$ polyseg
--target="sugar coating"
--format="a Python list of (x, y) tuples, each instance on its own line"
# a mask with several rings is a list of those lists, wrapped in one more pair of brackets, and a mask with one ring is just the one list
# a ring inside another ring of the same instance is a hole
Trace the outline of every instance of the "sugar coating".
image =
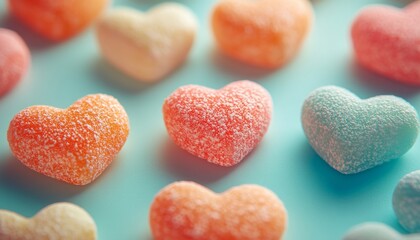
[(356, 59), (360, 64), (369, 69), (392, 79), (406, 83), (420, 85), (420, 30), (419, 26), (420, 18), (420, 1), (415, 1), (401, 11), (395, 8), (387, 6), (373, 6), (363, 9), (358, 15), (354, 21), (351, 29), (351, 33)]
[(27, 46), (20, 36), (13, 31), (6, 29), (0, 28), (0, 96), (2, 96), (8, 92), (13, 89), (26, 73), (28, 70), (30, 63), (30, 54)]
[(95, 222), (87, 212), (81, 208), (71, 203), (56, 203), (46, 207), (36, 214), (33, 218), (29, 219), (23, 217), (15, 213), (5, 210), (0, 210), (0, 239), (5, 240), (70, 240), (74, 239), (93, 240), (97, 239), (97, 231)]
[(47, 106), (34, 106), (27, 108), (16, 114), (10, 123), (7, 135), (11, 150), (15, 157), (28, 167), (47, 176), (76, 185), (84, 185), (89, 183), (99, 176), (112, 161), (121, 149), (126, 141), (129, 131), (128, 117), (124, 109), (114, 97), (102, 94), (84, 96), (67, 109), (60, 109)]
[(399, 158), (411, 148), (415, 142), (419, 131), (419, 124), (416, 110), (403, 99), (393, 96), (379, 96), (363, 100), (343, 88), (332, 86), (318, 88), (312, 92), (303, 104), (301, 119), (304, 131), (309, 142), (317, 153), (332, 167), (342, 173), (347, 174), (357, 173), (371, 168), (393, 159)]
[(51, 40), (57, 41), (64, 40), (73, 36), (80, 32), (86, 27), (100, 14), (107, 4), (107, 0), (59, 0), (8, 0), (10, 10), (13, 15), (34, 31)]
[(155, 7), (146, 13), (143, 13), (131, 8), (120, 8), (110, 11), (105, 15), (99, 19), (96, 25), (96, 35), (102, 54), (106, 60), (126, 74), (140, 81), (144, 81), (149, 82), (161, 79), (183, 63), (187, 57), (194, 41), (197, 29), (197, 21), (193, 13), (186, 7), (177, 3), (164, 3)]
[(383, 223), (369, 222), (361, 224), (354, 227), (347, 232), (343, 238), (343, 240), (420, 240), (420, 234), (402, 235)]
[(166, 127), (170, 136), (177, 145), (186, 150), (192, 154), (216, 164), (223, 166), (231, 166), (238, 163), (261, 141), (267, 130), (271, 119), (272, 109), (272, 103), (270, 94), (262, 87), (255, 83), (248, 81), (237, 81), (226, 86), (219, 90), (210, 89), (205, 87), (194, 85), (189, 85), (181, 87), (174, 91), (170, 96), (166, 98), (163, 107), (163, 114)]
[(420, 170), (417, 170), (406, 175), (401, 179), (394, 191), (393, 196), (393, 208), (396, 215), (401, 225), (408, 231), (414, 233), (420, 233)]
[(297, 53), (311, 27), (313, 17), (312, 8), (310, 2), (306, 0), (264, 0), (254, 1), (232, 0), (221, 0), (214, 8), (211, 17), (212, 28), (216, 42), (221, 51), (227, 55), (233, 58), (249, 64), (265, 68), (276, 68), (283, 65)]
[(285, 209), (282, 203), (273, 192), (263, 187), (255, 185), (244, 185), (235, 187), (221, 194), (216, 194), (201, 185), (191, 182), (176, 182), (167, 186), (158, 193), (151, 206), (149, 218), (152, 234), (155, 240), (259, 240), (279, 240), (285, 231), (287, 214)]

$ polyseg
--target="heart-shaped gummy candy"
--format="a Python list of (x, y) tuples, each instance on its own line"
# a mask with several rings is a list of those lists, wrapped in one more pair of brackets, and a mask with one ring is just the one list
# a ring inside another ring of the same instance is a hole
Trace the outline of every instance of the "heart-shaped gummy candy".
[(35, 106), (29, 107), (16, 114), (10, 123), (7, 135), (10, 147), (15, 157), (28, 167), (38, 172), (59, 180), (78, 185), (84, 185), (89, 183), (99, 176), (112, 161), (123, 146), (127, 138), (129, 131), (128, 117), (124, 109), (115, 98), (102, 94), (94, 94), (80, 99), (67, 109), (62, 109), (46, 106)]
[(191, 240), (189, 239), (202, 240), (214, 239), (223, 240), (253, 240), (257, 239), (272, 240), (280, 240), (286, 228), (286, 220), (287, 216), (286, 211), (282, 203), (273, 192), (265, 188), (255, 185), (244, 185), (232, 188), (221, 194), (216, 194), (202, 186), (191, 182), (177, 182), (167, 186), (158, 193), (153, 202), (150, 209), (150, 224), (153, 236), (155, 240), (162, 240), (166, 239), (177, 240)]
[(315, 150), (330, 166), (344, 174), (351, 174), (363, 171), (381, 164), (392, 159), (399, 158), (411, 148), (415, 142), (419, 131), (419, 124), (416, 110), (403, 99), (393, 96), (379, 96), (362, 100), (347, 90), (337, 87), (329, 86), (320, 88), (312, 92), (303, 105), (301, 118), (304, 131), (310, 143)]
[(138, 80), (148, 82), (155, 81), (164, 77), (184, 62), (188, 55), (194, 41), (197, 29), (197, 25), (195, 17), (189, 9), (178, 3), (165, 3), (157, 6), (146, 13), (143, 13), (133, 9), (127, 8), (122, 8), (110, 11), (100, 19), (96, 25), (96, 34), (102, 54), (107, 61), (126, 74)]
[(357, 16), (353, 23), (351, 31), (355, 55), (359, 63), (365, 67), (371, 70), (395, 80), (411, 84), (420, 85), (420, 1), (415, 1), (402, 10), (387, 6), (371, 6), (364, 9)]
[(28, 219), (10, 211), (0, 210), (0, 239), (5, 240), (51, 240), (55, 239), (66, 240), (74, 239), (93, 240), (97, 239), (97, 231), (95, 222), (87, 212), (81, 208), (71, 203), (57, 203), (48, 206), (40, 211), (32, 218)]
[(169, 134), (176, 144), (192, 154), (216, 164), (224, 166), (231, 166), (240, 162), (262, 139), (268, 128), (270, 122), (272, 110), (272, 103), (270, 94), (262, 87), (255, 83), (248, 81), (239, 81), (230, 84), (219, 90), (217, 90), (195, 85), (188, 85), (179, 88), (170, 95), (165, 101), (163, 105), (163, 112), (165, 124)]

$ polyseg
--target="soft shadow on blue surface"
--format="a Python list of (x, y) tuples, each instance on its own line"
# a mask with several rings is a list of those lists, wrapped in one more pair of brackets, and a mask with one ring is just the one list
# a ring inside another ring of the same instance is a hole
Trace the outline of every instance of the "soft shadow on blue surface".
[(337, 171), (328, 165), (313, 149), (308, 142), (304, 141), (300, 151), (300, 158), (302, 162), (302, 173), (306, 175), (316, 182), (321, 188), (325, 188), (325, 191), (338, 196), (344, 196), (353, 194), (353, 193), (361, 191), (372, 186), (375, 182), (387, 179), (387, 175), (392, 174), (393, 170), (399, 165), (400, 161), (405, 161), (402, 159), (396, 159), (373, 168), (356, 174), (346, 175)]
[(163, 145), (163, 149), (161, 159), (161, 164), (165, 170), (174, 175), (182, 180), (185, 180), (197, 182), (201, 184), (205, 184), (217, 181), (221, 179), (225, 176), (239, 167), (250, 155), (246, 156), (244, 160), (238, 164), (234, 166), (228, 167), (219, 166), (215, 164), (210, 163), (205, 160), (195, 156), (180, 148), (174, 144), (172, 140), (168, 138)]
[(28, 46), (31, 51), (41, 50), (45, 50), (45, 49), (53, 46), (59, 44), (59, 43), (52, 42), (46, 39), (34, 32), (32, 30), (25, 26), (18, 20), (14, 17), (11, 15), (7, 14), (1, 19), (0, 20), (0, 27), (9, 29), (14, 31), (18, 33), (23, 39)]
[(275, 73), (277, 69), (265, 69), (256, 67), (249, 65), (228, 57), (223, 54), (217, 49), (213, 49), (207, 54), (209, 54), (213, 64), (215, 65), (218, 71), (223, 72), (227, 74), (235, 77), (235, 80), (256, 80), (270, 75)]
[(33, 197), (35, 196), (42, 199), (54, 202), (66, 200), (66, 199), (77, 195), (85, 191), (103, 178), (106, 177), (107, 173), (113, 164), (106, 169), (95, 181), (87, 185), (82, 186), (78, 186), (62, 182), (46, 176), (30, 169), (22, 164), (19, 160), (12, 156), (10, 156), (0, 167), (0, 185), (3, 185), (8, 188), (13, 189), (13, 191), (18, 191), (25, 195)]
[[(138, 4), (144, 4), (151, 5), (148, 7), (152, 7), (159, 4), (168, 2), (168, 0), (129, 0), (125, 2), (127, 3), (134, 4), (135, 7), (137, 3)], [(196, 0), (173, 0), (170, 2), (176, 2), (182, 4), (187, 5), (187, 6), (194, 3), (198, 3), (197, 2)]]
[(374, 91), (377, 95), (390, 94), (398, 96), (405, 98), (409, 98), (409, 97), (420, 93), (420, 87), (418, 86), (404, 84), (395, 80), (387, 78), (387, 77), (380, 75), (365, 68), (359, 64), (354, 60), (349, 64), (350, 74), (354, 76), (357, 80), (363, 87), (367, 87), (369, 90)]
[(92, 71), (98, 76), (100, 80), (103, 80), (103, 82), (111, 87), (116, 87), (121, 89), (129, 93), (139, 93), (144, 90), (155, 84), (156, 83), (147, 83), (141, 82), (130, 77), (122, 73), (117, 69), (102, 58), (98, 57), (93, 60), (92, 65)]

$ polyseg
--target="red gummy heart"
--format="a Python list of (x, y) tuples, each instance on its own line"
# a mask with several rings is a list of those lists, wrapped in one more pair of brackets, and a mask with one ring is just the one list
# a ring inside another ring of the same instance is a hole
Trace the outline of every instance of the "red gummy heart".
[(208, 240), (212, 239), (223, 240), (279, 240), (285, 231), (287, 215), (285, 207), (275, 194), (269, 190), (257, 185), (244, 185), (233, 188), (221, 194), (216, 194), (200, 185), (192, 182), (177, 182), (169, 185), (159, 192), (151, 205), (149, 219), (154, 240)]
[(194, 85), (190, 85), (179, 88), (170, 95), (165, 101), (163, 107), (164, 120), (169, 134), (176, 144), (192, 154), (216, 164), (224, 166), (231, 166), (238, 163), (260, 142), (267, 130), (270, 122), (272, 110), (272, 103), (270, 94), (262, 87), (255, 83), (248, 81), (239, 81), (230, 84), (219, 90), (216, 90)]
[(127, 138), (129, 131), (128, 117), (124, 109), (114, 97), (101, 94), (87, 96), (77, 101), (67, 109), (60, 109), (47, 106), (34, 106), (27, 108), (16, 114), (10, 123), (7, 135), (10, 147), (15, 157), (28, 167), (38, 172), (56, 179), (77, 185), (84, 185), (89, 183), (99, 176), (112, 161), (123, 146)]
[(420, 1), (416, 1), (401, 11), (392, 7), (382, 6), (373, 6), (362, 10), (354, 21), (352, 27), (351, 32), (356, 58), (361, 65), (371, 70), (395, 80), (410, 84), (420, 85)]

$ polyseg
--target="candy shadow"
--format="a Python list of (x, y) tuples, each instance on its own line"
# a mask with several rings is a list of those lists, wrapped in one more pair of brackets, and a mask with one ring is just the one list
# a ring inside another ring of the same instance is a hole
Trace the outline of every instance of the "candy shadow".
[[(159, 4), (165, 3), (169, 1), (165, 0), (130, 0), (129, 2), (133, 4), (135, 4), (141, 2), (142, 4), (146, 4), (149, 5), (149, 8), (156, 6)], [(181, 4), (196, 3), (196, 0), (173, 0), (170, 2), (176, 2)]]
[(154, 240), (154, 239), (151, 235), (151, 233), (145, 233), (141, 234), (141, 237), (139, 238), (135, 237), (137, 238), (133, 238), (133, 240), (143, 239), (144, 240)]
[(52, 42), (47, 39), (46, 39), (34, 32), (30, 29), (24, 25), (17, 19), (13, 16), (9, 14), (7, 14), (1, 19), (0, 20), (0, 27), (12, 30), (19, 34), (28, 46), (30, 50), (35, 51), (39, 50), (43, 50), (56, 45), (60, 43), (56, 42)]
[(408, 98), (420, 92), (420, 87), (418, 86), (410, 85), (402, 83), (396, 81), (375, 73), (361, 66), (354, 59), (350, 64), (350, 70), (351, 74), (355, 77), (360, 84), (374, 91), (377, 95), (390, 94), (399, 96), (404, 98)]
[(117, 70), (117, 69), (102, 58), (98, 57), (98, 58), (94, 59), (92, 69), (97, 76), (106, 84), (113, 88), (117, 87), (127, 92), (134, 93), (138, 93), (152, 86), (157, 82), (147, 83), (141, 82), (135, 79), (131, 78)]
[(278, 69), (266, 69), (255, 67), (251, 65), (246, 64), (226, 56), (217, 49), (213, 49), (210, 53), (212, 64), (221, 72), (234, 76), (236, 80), (257, 80), (268, 76), (276, 72)]
[(99, 180), (104, 177), (111, 166), (106, 169), (94, 182), (83, 186), (79, 186), (70, 184), (51, 178), (32, 170), (25, 166), (18, 160), (12, 156), (6, 160), (4, 164), (0, 166), (0, 183), (15, 191), (19, 191), (28, 196), (36, 196), (53, 202), (62, 201), (79, 194), (85, 191)]
[(399, 164), (402, 159), (395, 159), (381, 165), (365, 171), (355, 174), (346, 175), (337, 171), (331, 167), (317, 154), (306, 140), (301, 145), (299, 151), (303, 173), (304, 174), (322, 188), (326, 188), (328, 192), (338, 196), (344, 196), (349, 195), (366, 190), (367, 189), (382, 179), (386, 179), (386, 176), (392, 173)]
[(249, 155), (243, 160), (238, 164), (234, 166), (228, 167), (219, 166), (215, 164), (207, 162), (206, 160), (202, 159), (191, 154), (175, 145), (171, 139), (167, 138), (167, 139), (164, 145), (163, 155), (161, 158), (161, 163), (166, 170), (176, 176), (184, 180), (197, 182), (203, 184), (214, 182), (221, 179), (228, 174), (236, 169), (245, 160), (249, 157)]

